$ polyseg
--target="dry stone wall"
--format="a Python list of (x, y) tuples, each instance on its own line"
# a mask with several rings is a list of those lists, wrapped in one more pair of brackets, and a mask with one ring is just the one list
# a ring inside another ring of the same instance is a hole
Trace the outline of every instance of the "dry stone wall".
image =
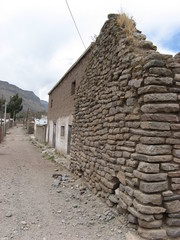
[[(137, 226), (139, 234), (143, 237), (150, 239), (164, 239), (180, 237), (180, 53), (175, 56), (160, 54), (152, 43), (146, 40), (145, 36), (135, 28), (133, 21), (122, 23), (119, 15), (110, 14), (97, 39), (89, 63), (75, 99), (75, 109), (72, 138), (71, 157), (71, 169), (84, 178), (89, 188), (110, 206), (114, 206), (121, 212), (127, 212), (129, 221)], [(133, 24), (133, 28), (129, 29), (129, 24)]]

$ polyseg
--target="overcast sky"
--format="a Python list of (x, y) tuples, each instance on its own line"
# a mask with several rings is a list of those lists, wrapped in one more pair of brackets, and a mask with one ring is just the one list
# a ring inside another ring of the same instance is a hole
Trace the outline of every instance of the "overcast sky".
[[(7, 81), (12, 84), (14, 84), (23, 89), (32, 91), (42, 99), (48, 100), (48, 93), (70, 67), (84, 51), (85, 49), (80, 39), (70, 14), (65, 0), (0, 0), (0, 80)], [(152, 41), (161, 53), (175, 54), (180, 51), (180, 0), (90, 0), (67, 0), (86, 47), (88, 47), (96, 35), (98, 35), (109, 13), (116, 13), (125, 12), (136, 21), (138, 29), (142, 31), (147, 37), (147, 39)]]

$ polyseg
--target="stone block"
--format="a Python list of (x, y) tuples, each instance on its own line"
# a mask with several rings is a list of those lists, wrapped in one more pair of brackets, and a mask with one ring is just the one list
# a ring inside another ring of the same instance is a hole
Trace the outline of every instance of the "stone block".
[[(172, 155), (178, 158), (180, 158), (180, 149), (174, 149), (172, 153), (174, 154)], [(179, 139), (178, 138), (178, 140), (179, 140)]]
[(173, 192), (170, 190), (166, 190), (168, 191), (162, 192), (162, 196), (164, 197), (168, 197), (173, 196)]
[(120, 191), (119, 194), (119, 198), (123, 200), (128, 206), (131, 206), (132, 204), (132, 198), (127, 195), (123, 192)]
[(144, 121), (149, 121), (154, 120), (152, 121), (171, 122), (179, 122), (179, 119), (177, 115), (171, 114), (166, 114), (159, 113), (155, 114), (144, 114), (141, 116), (141, 120)]
[(171, 179), (172, 183), (175, 183), (180, 184), (180, 178), (173, 178)]
[(167, 173), (150, 174), (146, 174), (138, 171), (139, 170), (134, 170), (133, 172), (134, 176), (138, 178), (139, 179), (149, 182), (154, 182), (163, 181), (167, 179)]
[(172, 71), (166, 68), (160, 67), (153, 67), (149, 69), (149, 73), (152, 74), (154, 74), (158, 76), (169, 77), (173, 76), (172, 75)]
[(141, 122), (140, 126), (141, 126), (142, 129), (146, 129), (157, 130), (170, 130), (170, 123), (166, 122), (168, 123), (164, 122)]
[(151, 222), (147, 222), (139, 219), (138, 221), (139, 225), (140, 226), (144, 228), (150, 229), (159, 228), (162, 226), (162, 220), (156, 220)]
[(156, 155), (171, 154), (171, 149), (173, 148), (169, 145), (149, 145), (141, 144), (137, 144), (136, 149), (137, 152), (140, 153), (151, 155)]
[(178, 200), (174, 200), (176, 201), (166, 202), (164, 204), (165, 209), (166, 207), (166, 212), (169, 213), (176, 213), (180, 212), (180, 201)]
[(138, 171), (144, 172), (147, 173), (158, 173), (159, 171), (159, 164), (154, 163), (140, 162), (138, 166)]
[(167, 93), (167, 87), (163, 86), (151, 85), (147, 86), (138, 88), (138, 93), (139, 95), (149, 93)]
[(134, 88), (138, 88), (141, 87), (143, 80), (144, 79), (131, 79), (133, 80), (129, 80), (128, 85), (134, 87)]
[(174, 144), (172, 145), (176, 144), (180, 144), (180, 139), (174, 138), (167, 138), (166, 140), (166, 144)]
[(147, 102), (165, 102), (170, 101), (174, 102), (172, 101), (177, 101), (177, 94), (175, 93), (160, 93), (162, 94), (157, 93), (153, 93), (151, 94), (147, 94), (144, 96), (144, 100), (145, 104)]
[(169, 103), (165, 103), (167, 104), (146, 104), (141, 107), (141, 111), (145, 113), (156, 113), (161, 112), (168, 113), (179, 112), (179, 104), (171, 103), (173, 104)]
[(173, 161), (176, 163), (180, 164), (180, 158), (173, 158)]
[(172, 238), (175, 238), (180, 237), (180, 228), (178, 227), (170, 227), (172, 228), (168, 227), (167, 230), (167, 235)]
[(179, 218), (180, 220), (180, 211), (179, 213), (175, 213), (169, 214), (167, 215), (171, 218)]
[(126, 185), (126, 180), (125, 175), (123, 171), (119, 171), (117, 175), (118, 180), (119, 178), (120, 183), (123, 183), (121, 184)]
[(180, 171), (176, 171), (172, 172), (169, 172), (168, 175), (170, 177), (180, 177)]
[(173, 81), (173, 78), (169, 77), (162, 77), (164, 78), (156, 77), (148, 77), (144, 80), (144, 84), (147, 85), (155, 85), (153, 84), (162, 85), (172, 85)]
[(137, 135), (139, 135), (151, 137), (158, 137), (156, 136), (161, 137), (171, 137), (171, 132), (169, 131), (154, 131), (156, 130), (152, 131), (148, 130), (136, 129), (130, 128), (130, 133)]
[(153, 217), (155, 216), (151, 215), (143, 214), (139, 212), (133, 207), (129, 207), (127, 208), (128, 210), (131, 214), (139, 219), (144, 220), (148, 222), (150, 222), (156, 219)]
[(171, 163), (161, 163), (161, 165), (160, 165), (162, 170), (167, 171), (172, 171), (180, 169), (179, 168), (179, 164)]
[(164, 201), (169, 201), (180, 200), (180, 194), (173, 194), (170, 196), (166, 196), (164, 197)]
[(165, 62), (162, 60), (153, 59), (148, 62), (143, 66), (145, 70), (146, 69), (149, 69), (151, 67), (161, 67), (165, 66)]
[(171, 129), (174, 130), (180, 130), (180, 124), (176, 124), (172, 123), (171, 125)]
[(125, 186), (124, 188), (125, 192), (126, 193), (130, 196), (133, 197), (134, 193), (134, 188), (133, 188), (129, 186)]
[(149, 206), (141, 204), (136, 200), (134, 198), (133, 203), (133, 205), (138, 212), (145, 214), (157, 214), (165, 212), (166, 210), (165, 208), (156, 206)]
[(164, 229), (147, 229), (140, 227), (138, 227), (138, 234), (142, 237), (146, 239), (153, 240), (162, 240), (167, 239), (167, 237), (166, 230)]
[(163, 214), (158, 214), (154, 215), (156, 220), (160, 220), (163, 219)]
[(172, 190), (177, 191), (175, 190), (180, 190), (180, 183), (178, 184), (171, 184)]
[(119, 202), (117, 196), (114, 194), (110, 194), (109, 196), (109, 200), (113, 203), (115, 203), (115, 204)]
[(180, 218), (166, 218), (166, 224), (169, 226), (180, 226)]
[(167, 181), (157, 182), (146, 182), (141, 180), (140, 182), (139, 189), (143, 192), (147, 193), (151, 193), (160, 192), (168, 190), (168, 183)]
[(134, 192), (134, 197), (139, 201), (144, 204), (145, 204), (161, 205), (162, 203), (162, 198), (161, 194), (147, 194), (140, 192), (142, 191), (136, 190)]
[(138, 222), (138, 221), (137, 217), (133, 216), (132, 214), (128, 214), (128, 220), (130, 223), (137, 224)]
[(131, 155), (132, 159), (140, 161), (143, 161), (152, 163), (167, 162), (171, 161), (172, 159), (172, 155), (165, 155), (153, 156), (149, 156), (147, 155), (134, 153), (134, 154)]
[(141, 143), (144, 144), (151, 144), (149, 145), (154, 144), (164, 144), (165, 142), (165, 138), (159, 137), (141, 137), (140, 140)]
[(115, 181), (108, 181), (106, 178), (102, 177), (101, 176), (101, 181), (107, 188), (112, 189), (112, 190), (117, 188), (119, 185), (120, 184)]
[(127, 204), (121, 199), (119, 199), (119, 207), (126, 210), (127, 208)]

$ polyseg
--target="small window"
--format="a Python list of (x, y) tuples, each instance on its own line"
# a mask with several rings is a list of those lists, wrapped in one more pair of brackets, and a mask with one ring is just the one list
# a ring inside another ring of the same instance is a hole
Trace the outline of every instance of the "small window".
[(65, 126), (61, 126), (61, 136), (65, 136)]
[(71, 87), (71, 95), (74, 95), (75, 93), (76, 85), (76, 81), (73, 81)]
[(50, 106), (52, 109), (53, 105), (53, 99), (51, 99), (51, 103)]

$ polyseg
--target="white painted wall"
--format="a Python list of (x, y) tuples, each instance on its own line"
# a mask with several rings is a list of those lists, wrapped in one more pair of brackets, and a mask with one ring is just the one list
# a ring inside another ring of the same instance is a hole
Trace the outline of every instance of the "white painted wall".
[[(48, 125), (48, 129), (47, 134), (50, 134), (49, 135), (49, 144), (52, 148), (53, 144), (53, 125), (54, 125), (53, 121), (50, 120)], [(48, 140), (48, 135), (47, 136), (47, 142)]]
[[(69, 116), (65, 117), (60, 117), (56, 122), (56, 149), (61, 153), (66, 155), (67, 154), (68, 140), (68, 126), (71, 125), (72, 125), (72, 116)], [(54, 125), (53, 121), (50, 120), (48, 126), (48, 128), (46, 138), (48, 143), (48, 133), (49, 135), (49, 145), (52, 146), (53, 146), (53, 125)], [(65, 132), (64, 136), (61, 136), (61, 126), (64, 126), (65, 128)], [(49, 134), (48, 132), (49, 130)]]

